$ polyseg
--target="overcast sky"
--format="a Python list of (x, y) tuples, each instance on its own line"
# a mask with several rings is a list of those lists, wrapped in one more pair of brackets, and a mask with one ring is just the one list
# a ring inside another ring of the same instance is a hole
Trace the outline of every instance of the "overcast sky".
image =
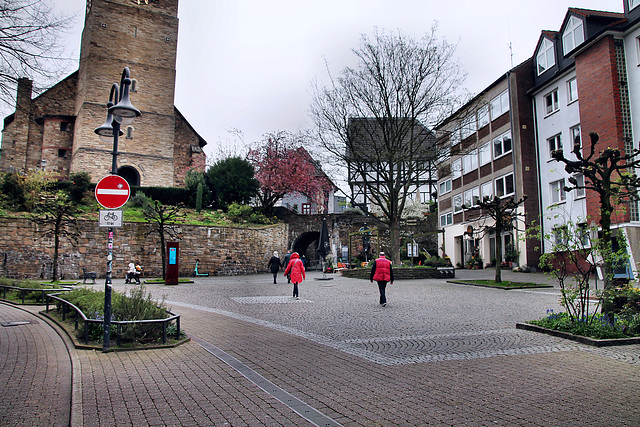
[[(235, 129), (242, 131), (246, 143), (259, 141), (264, 133), (281, 130), (296, 131), (312, 127), (307, 114), (311, 93), (311, 81), (326, 79), (325, 59), (333, 73), (353, 63), (351, 49), (358, 46), (361, 33), (372, 34), (374, 27), (389, 31), (401, 30), (405, 35), (420, 38), (436, 20), (439, 26), (438, 34), (453, 43), (458, 43), (457, 55), (468, 74), (466, 88), (475, 95), (511, 68), (531, 56), (542, 30), (558, 30), (569, 7), (623, 12), (623, 0), (548, 0), (526, 1), (513, 0), (457, 1), (427, 0), (327, 0), (320, 2), (305, 0), (181, 0), (179, 7), (179, 29), (175, 104), (200, 135), (208, 141), (208, 154), (218, 145), (236, 139), (229, 131)], [(60, 10), (77, 14), (76, 25), (69, 37), (69, 47), (78, 58), (85, 0), (53, 0)]]

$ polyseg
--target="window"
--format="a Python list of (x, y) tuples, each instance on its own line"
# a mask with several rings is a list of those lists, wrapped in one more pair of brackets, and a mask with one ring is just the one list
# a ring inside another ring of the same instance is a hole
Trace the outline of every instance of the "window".
[(551, 199), (551, 203), (554, 204), (562, 202), (566, 200), (566, 194), (564, 188), (565, 186), (564, 179), (550, 183)]
[(581, 146), (581, 129), (580, 125), (578, 125), (573, 127), (570, 129), (570, 133), (573, 143), (574, 148), (577, 144), (580, 148)]
[(309, 203), (303, 203), (301, 204), (302, 212), (300, 212), (304, 215), (310, 215), (311, 213), (311, 204)]
[(58, 149), (58, 157), (61, 158), (65, 158), (67, 153), (67, 150), (65, 149)]
[(574, 78), (567, 82), (568, 103), (572, 103), (578, 99), (578, 93), (577, 80), (578, 79)]
[(494, 150), (494, 159), (499, 157), (512, 151), (511, 131), (509, 131), (493, 140)]
[(447, 179), (449, 180), (444, 181), (439, 184), (439, 194), (442, 195), (451, 192), (452, 187), (452, 183), (451, 179)]
[(479, 129), (489, 124), (489, 107), (488, 105), (484, 105), (484, 106), (479, 109), (478, 108), (477, 115), (478, 129)]
[(640, 5), (640, 0), (629, 0), (629, 8), (630, 10)]
[(450, 225), (453, 223), (453, 216), (452, 212), (447, 212), (449, 213), (442, 214), (440, 217), (440, 226), (443, 227)]
[(490, 180), (489, 182), (482, 184), (480, 188), (482, 190), (480, 191), (482, 200), (489, 199), (489, 200), (493, 199), (493, 184)]
[(130, 126), (128, 127), (127, 128), (126, 139), (131, 139), (133, 138), (133, 134), (134, 128)]
[(462, 164), (461, 159), (458, 159), (454, 161), (453, 160), (451, 170), (452, 168), (452, 179), (456, 179), (461, 177), (462, 169)]
[(489, 142), (487, 142), (487, 143), (481, 146), (479, 150), (479, 162), (480, 166), (482, 166), (491, 162), (491, 146)]
[(553, 42), (546, 38), (544, 38), (540, 46), (540, 48), (536, 57), (537, 67), (537, 72), (539, 76), (541, 74), (550, 68), (555, 64), (555, 59), (553, 46)]
[(495, 184), (495, 195), (499, 197), (503, 197), (508, 196), (514, 194), (514, 181), (513, 174), (509, 174), (496, 179)]
[(454, 146), (460, 143), (461, 140), (460, 135), (460, 130), (458, 129), (454, 129), (456, 130), (451, 131), (450, 136), (450, 140), (451, 146)]
[(131, 83), (130, 90), (132, 92), (137, 92), (138, 90), (138, 83), (137, 79), (131, 79)]
[(569, 239), (568, 236), (568, 231), (566, 226), (555, 226), (552, 232), (554, 239), (554, 246), (567, 247)]
[(491, 100), (490, 105), (491, 120), (494, 120), (503, 114), (507, 112), (510, 108), (508, 92), (506, 90), (499, 95)]
[(480, 199), (480, 191), (479, 187), (475, 187), (474, 189), (468, 190), (464, 192), (464, 204), (466, 208), (470, 208), (477, 205)]
[(559, 109), (558, 98), (558, 91), (557, 89), (555, 90), (544, 97), (545, 109), (546, 114), (548, 115), (558, 110)]
[(465, 118), (462, 124), (461, 129), (461, 139), (463, 140), (471, 135), (476, 132), (477, 126), (475, 114), (473, 114)]
[(577, 226), (576, 233), (578, 240), (582, 246), (584, 248), (589, 246), (590, 244), (590, 233), (588, 227), (586, 223), (578, 223)]
[(553, 159), (552, 155), (553, 151), (559, 150), (563, 149), (561, 141), (561, 137), (559, 133), (558, 135), (552, 137), (548, 139), (547, 140), (549, 159)]
[(453, 197), (453, 205), (454, 213), (458, 213), (462, 211), (463, 207), (462, 209), (463, 201), (462, 194), (458, 194), (454, 196)]
[(478, 168), (478, 152), (477, 150), (473, 150), (472, 152), (468, 154), (463, 157), (463, 164), (462, 162), (463, 173), (468, 173)]
[(584, 175), (580, 174), (576, 174), (578, 175), (574, 175), (576, 182), (575, 198), (580, 198), (585, 197), (585, 188), (581, 188), (579, 187), (584, 187)]
[(584, 41), (584, 34), (583, 23), (580, 19), (575, 16), (571, 16), (569, 20), (566, 28), (562, 37), (563, 43), (563, 51), (565, 55), (573, 50)]
[(70, 124), (69, 122), (61, 121), (60, 124), (60, 131), (65, 132), (67, 132), (71, 130)]

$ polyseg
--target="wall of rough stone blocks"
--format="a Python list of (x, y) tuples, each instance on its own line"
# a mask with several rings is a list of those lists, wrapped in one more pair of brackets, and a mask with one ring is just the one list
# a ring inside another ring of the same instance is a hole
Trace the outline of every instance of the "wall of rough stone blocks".
[[(178, 228), (180, 235), (179, 271), (181, 276), (190, 276), (193, 271), (196, 259), (200, 260), (199, 270), (214, 275), (230, 275), (267, 273), (267, 263), (274, 250), (285, 253), (288, 230), (288, 224), (275, 224), (254, 229), (184, 225)], [(30, 220), (2, 217), (0, 223), (0, 276), (16, 278), (51, 278), (54, 242), (52, 238), (44, 238), (36, 223)], [(113, 255), (113, 278), (123, 279), (128, 263), (132, 261), (140, 263), (144, 268), (143, 277), (162, 277), (161, 253), (158, 236), (153, 234), (147, 235), (147, 225), (143, 223), (126, 223), (121, 227), (115, 229)], [(97, 273), (101, 279), (106, 276), (107, 228), (100, 228), (95, 221), (79, 221), (80, 237), (76, 246), (65, 240), (60, 241), (59, 271), (67, 280), (81, 277), (83, 267)]]

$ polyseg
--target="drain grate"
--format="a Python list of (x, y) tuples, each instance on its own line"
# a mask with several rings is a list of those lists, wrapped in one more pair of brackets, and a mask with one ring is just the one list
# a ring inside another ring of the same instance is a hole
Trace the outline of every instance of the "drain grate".
[(31, 324), (36, 322), (25, 320), (19, 320), (17, 321), (13, 321), (3, 322), (1, 323), (3, 327), (9, 327), (26, 325)]

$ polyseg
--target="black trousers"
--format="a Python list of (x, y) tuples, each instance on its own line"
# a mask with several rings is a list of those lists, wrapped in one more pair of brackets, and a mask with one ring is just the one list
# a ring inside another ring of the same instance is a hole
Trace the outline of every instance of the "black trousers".
[(387, 302), (386, 297), (386, 286), (388, 282), (386, 281), (377, 281), (379, 289), (380, 295), (380, 304), (384, 304)]

